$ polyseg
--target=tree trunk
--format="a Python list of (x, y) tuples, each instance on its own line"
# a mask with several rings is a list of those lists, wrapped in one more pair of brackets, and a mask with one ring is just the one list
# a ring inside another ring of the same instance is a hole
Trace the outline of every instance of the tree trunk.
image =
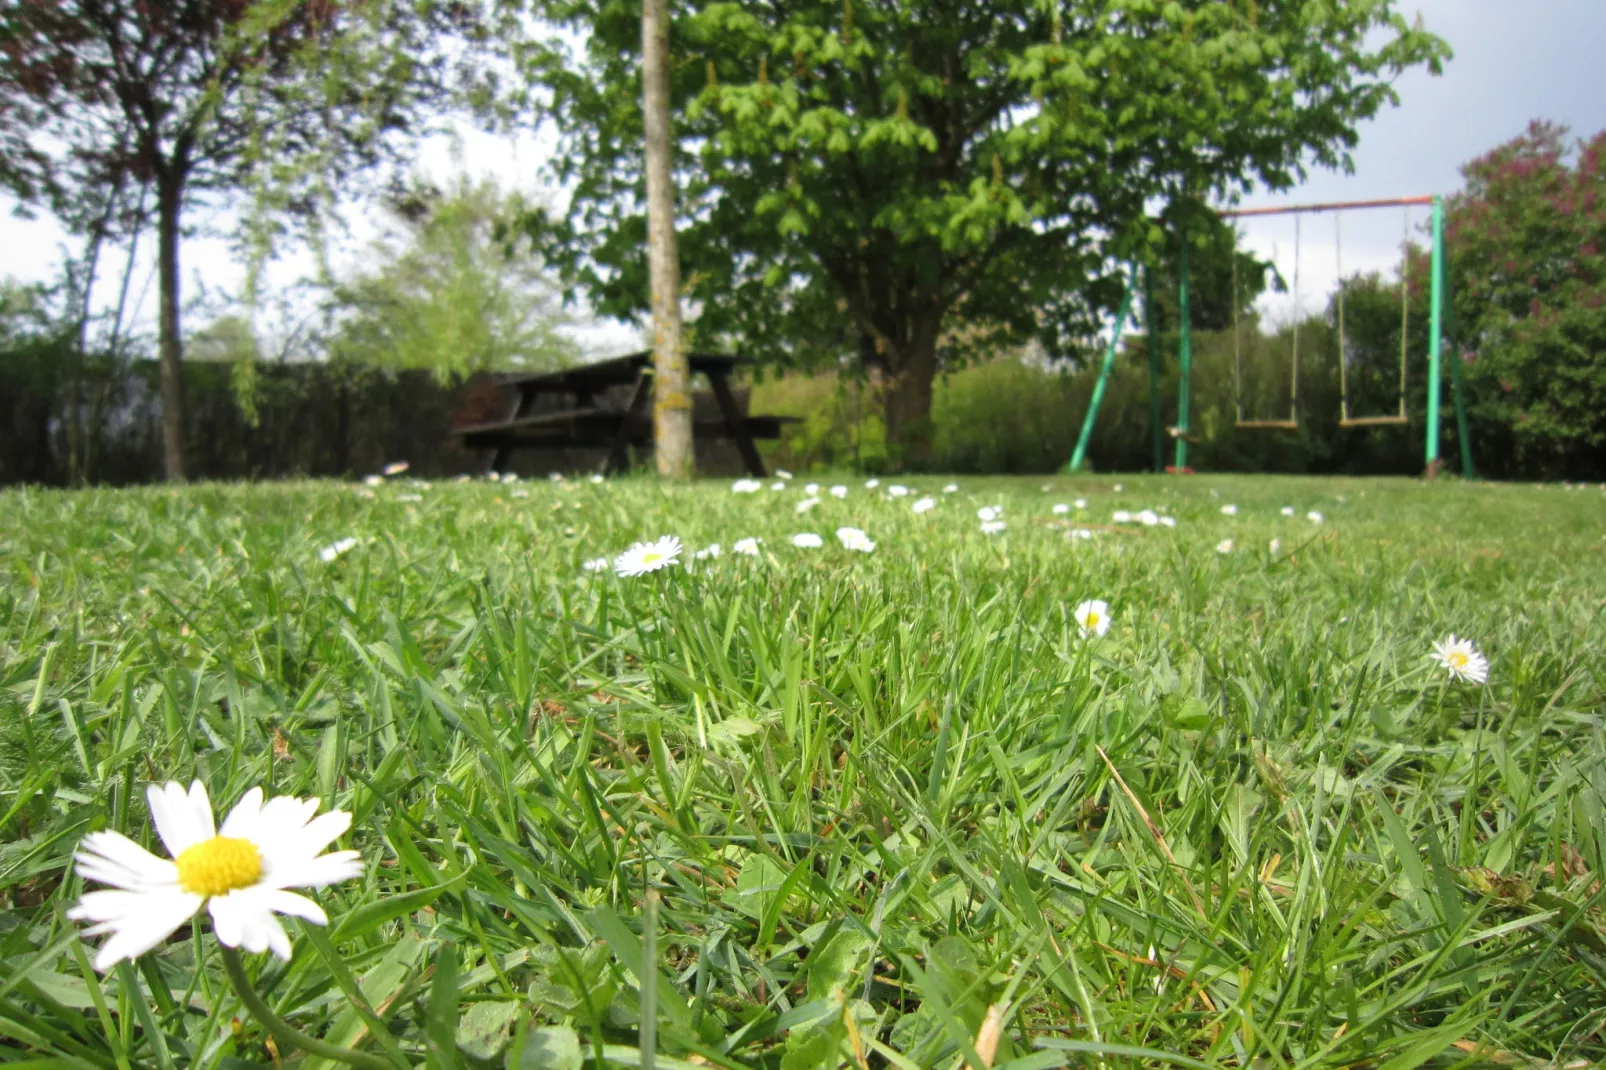
[(169, 481), (182, 481), (185, 477), (184, 442), (185, 408), (180, 311), (179, 229), (184, 179), (175, 172), (158, 178), (159, 344), (165, 472)]
[(668, 0), (645, 0), (642, 11), (645, 153), (649, 253), (655, 375), (654, 435), (657, 470), (662, 477), (686, 481), (694, 475), (693, 432), (688, 368), (683, 339), (679, 300), (678, 252), (674, 218), (674, 193), (671, 181), (671, 151), (668, 38), (669, 24)]
[(930, 323), (918, 323), (911, 340), (899, 355), (895, 371), (886, 377), (883, 395), (883, 407), (887, 441), (893, 464), (897, 468), (930, 469), (934, 454), (934, 430), (932, 420), (934, 382), (937, 369), (937, 343), (941, 320), (934, 320)]

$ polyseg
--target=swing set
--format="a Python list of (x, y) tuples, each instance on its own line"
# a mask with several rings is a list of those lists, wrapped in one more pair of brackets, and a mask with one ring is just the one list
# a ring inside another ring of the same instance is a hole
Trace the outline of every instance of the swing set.
[[(1294, 216), (1293, 311), (1287, 417), (1259, 418), (1245, 413), (1244, 341), (1237, 259), (1233, 264), (1234, 427), (1241, 430), (1299, 430), (1301, 219), (1306, 214), (1332, 212), (1339, 287), (1336, 304), (1340, 377), (1340, 427), (1346, 429), (1406, 425), (1410, 314), (1410, 211), (1413, 206), (1431, 206), (1431, 261), (1425, 461), (1426, 474), (1432, 479), (1440, 468), (1440, 402), (1442, 395), (1441, 355), (1447, 306), (1442, 201), (1437, 195), (1282, 207), (1224, 210), (1219, 215), (1228, 219), (1285, 215)], [(1400, 297), (1401, 314), (1397, 399), (1395, 411), (1357, 416), (1352, 407), (1343, 289), (1342, 216), (1343, 211), (1400, 206), (1404, 219)], [(1190, 428), (1192, 344), (1190, 327), (1188, 242), (1182, 241), (1179, 251), (1179, 365), (1178, 415), (1176, 426), (1162, 427), (1160, 391), (1160, 357), (1153, 322), (1146, 323), (1154, 470), (1188, 474), (1188, 444), (1195, 440)], [(1140, 266), (1133, 263), (1087, 412), (1067, 472), (1081, 471), (1138, 284)], [(1450, 362), (1463, 475), (1474, 478), (1468, 433), (1460, 360)], [(1151, 272), (1143, 270), (1145, 318), (1154, 307)], [(1163, 434), (1175, 440), (1174, 465), (1165, 466)]]

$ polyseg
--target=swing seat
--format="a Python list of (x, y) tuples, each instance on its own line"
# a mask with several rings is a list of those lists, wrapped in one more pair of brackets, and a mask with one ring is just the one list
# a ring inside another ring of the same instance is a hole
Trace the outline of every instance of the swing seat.
[(1240, 420), (1235, 421), (1234, 427), (1238, 429), (1267, 430), (1277, 429), (1282, 430), (1296, 430), (1300, 427), (1298, 421), (1293, 419), (1281, 420), (1272, 419), (1268, 420)]
[(1403, 426), (1409, 424), (1409, 418), (1399, 415), (1389, 415), (1385, 416), (1343, 417), (1339, 423), (1340, 428), (1356, 428), (1378, 426)]

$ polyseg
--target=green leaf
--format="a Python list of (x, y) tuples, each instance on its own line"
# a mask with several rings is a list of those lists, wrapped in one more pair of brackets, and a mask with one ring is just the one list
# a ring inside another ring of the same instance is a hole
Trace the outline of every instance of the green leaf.
[(445, 893), (459, 890), (466, 882), (468, 875), (464, 873), (442, 883), (398, 895), (380, 898), (369, 902), (346, 915), (334, 929), (329, 938), (334, 942), (353, 940), (368, 935), (387, 923), (412, 913), (428, 905)]
[(507, 1070), (581, 1070), (584, 1058), (581, 1040), (576, 1030), (568, 1026), (551, 1026), (530, 1029), (524, 1034), (522, 1048), (518, 1054), (518, 1062), (514, 1064), (511, 1051), (506, 1064)]

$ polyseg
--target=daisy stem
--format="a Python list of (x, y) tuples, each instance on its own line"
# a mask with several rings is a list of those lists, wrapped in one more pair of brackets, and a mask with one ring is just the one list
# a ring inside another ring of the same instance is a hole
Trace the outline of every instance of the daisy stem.
[(392, 1063), (381, 1057), (328, 1043), (305, 1034), (280, 1018), (267, 1004), (252, 986), (238, 950), (220, 944), (220, 951), (225, 971), (233, 988), (244, 1006), (278, 1043), (294, 1046), (312, 1055), (371, 1070), (393, 1070)]

